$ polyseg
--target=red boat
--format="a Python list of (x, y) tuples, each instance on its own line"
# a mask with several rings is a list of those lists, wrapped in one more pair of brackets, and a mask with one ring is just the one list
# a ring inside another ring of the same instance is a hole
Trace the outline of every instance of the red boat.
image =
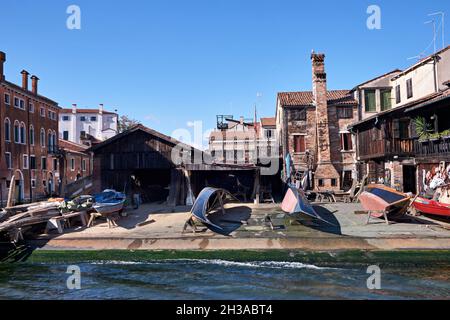
[(359, 199), (364, 209), (368, 211), (372, 217), (381, 218), (385, 216), (389, 219), (397, 219), (402, 217), (406, 214), (407, 208), (410, 202), (410, 197), (409, 197), (403, 193), (399, 192), (394, 189), (385, 186), (383, 185), (373, 184), (367, 186), (364, 192), (360, 195)]
[(430, 200), (418, 197), (413, 204), (416, 210), (422, 213), (426, 214), (450, 217), (450, 204), (445, 204), (432, 200)]

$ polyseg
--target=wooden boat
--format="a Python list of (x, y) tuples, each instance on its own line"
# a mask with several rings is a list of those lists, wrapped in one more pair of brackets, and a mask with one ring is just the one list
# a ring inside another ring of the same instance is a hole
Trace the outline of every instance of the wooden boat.
[(411, 198), (405, 194), (397, 191), (397, 190), (378, 184), (373, 184), (367, 186), (364, 192), (360, 193), (359, 199), (364, 209), (370, 212), (371, 217), (393, 219), (397, 219), (403, 217), (406, 213)]
[(114, 190), (106, 190), (101, 193), (94, 196), (95, 202), (92, 208), (102, 215), (106, 215), (121, 211), (123, 208), (126, 200), (126, 196), (123, 193), (117, 192)]
[(281, 209), (286, 213), (293, 217), (300, 217), (301, 215), (318, 220), (331, 224), (331, 223), (323, 219), (316, 211), (309, 201), (304, 191), (295, 187), (294, 185), (290, 185), (287, 191), (281, 206)]
[(413, 205), (416, 210), (424, 214), (435, 215), (439, 216), (450, 217), (450, 204), (441, 203), (433, 200), (429, 200), (424, 198), (419, 197), (414, 201)]

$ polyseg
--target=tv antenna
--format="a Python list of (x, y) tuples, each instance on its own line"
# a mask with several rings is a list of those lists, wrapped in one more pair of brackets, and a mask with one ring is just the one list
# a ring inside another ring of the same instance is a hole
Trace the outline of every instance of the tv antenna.
[(426, 22), (424, 23), (426, 24), (433, 24), (433, 40), (434, 50), (433, 52), (435, 55), (436, 51), (436, 23), (434, 19)]
[(442, 50), (445, 46), (445, 13), (440, 11), (438, 12), (428, 14), (428, 16), (434, 16), (439, 15), (441, 18), (441, 26), (442, 44)]

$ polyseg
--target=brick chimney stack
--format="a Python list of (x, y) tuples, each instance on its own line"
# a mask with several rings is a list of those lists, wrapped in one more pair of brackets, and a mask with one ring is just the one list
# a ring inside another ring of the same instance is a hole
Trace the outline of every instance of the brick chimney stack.
[(6, 61), (6, 54), (4, 52), (0, 51), (0, 81), (4, 80), (5, 79), (4, 72), (4, 64)]
[(29, 74), (26, 70), (22, 70), (21, 72), (22, 76), (22, 87), (24, 90), (28, 90), (28, 80)]
[(327, 101), (327, 77), (325, 71), (325, 55), (320, 53), (315, 53), (313, 52), (311, 56), (312, 64), (313, 100), (316, 110), (317, 149), (317, 167), (315, 173), (315, 181), (316, 189), (319, 185), (319, 180), (321, 180), (323, 187), (319, 188), (330, 190), (340, 190), (340, 175), (332, 163), (329, 122), (330, 112)]
[(32, 93), (36, 95), (38, 94), (38, 84), (39, 78), (37, 76), (33, 75), (32, 77), (31, 75), (32, 85)]

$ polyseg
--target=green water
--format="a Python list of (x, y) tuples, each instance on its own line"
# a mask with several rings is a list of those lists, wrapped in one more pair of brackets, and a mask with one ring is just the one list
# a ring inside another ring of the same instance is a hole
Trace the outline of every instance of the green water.
[[(277, 300), (282, 299), (450, 299), (450, 255), (449, 251), (405, 252), (366, 252), (356, 251), (336, 253), (309, 253), (294, 251), (212, 251), (159, 251), (155, 252), (137, 251), (39, 251), (19, 250), (4, 256), (0, 269), (0, 298), (5, 299), (220, 299), (228, 300), (245, 299)], [(367, 288), (367, 268), (371, 265), (378, 265), (381, 270), (381, 290), (372, 290)], [(67, 267), (74, 264), (80, 268), (81, 290), (71, 290), (67, 288)]]

